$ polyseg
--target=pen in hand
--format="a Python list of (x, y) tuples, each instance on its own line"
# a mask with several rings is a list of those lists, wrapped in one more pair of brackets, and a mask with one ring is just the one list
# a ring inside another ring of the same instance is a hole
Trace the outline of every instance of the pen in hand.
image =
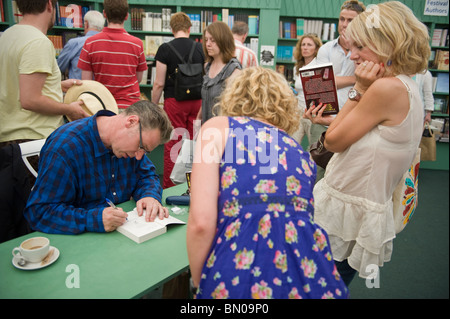
[(105, 198), (107, 203), (108, 203), (109, 206), (115, 209), (117, 209), (117, 208), (112, 201), (107, 198)]
[[(112, 201), (107, 198), (105, 198), (105, 199), (108, 204), (108, 205), (114, 209), (118, 209)], [(128, 218), (125, 219), (128, 220)]]

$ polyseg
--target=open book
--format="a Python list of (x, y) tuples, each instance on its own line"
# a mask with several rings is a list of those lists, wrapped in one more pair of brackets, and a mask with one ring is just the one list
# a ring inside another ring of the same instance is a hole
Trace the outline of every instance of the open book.
[(324, 64), (319, 64), (309, 67), (304, 67), (299, 70), (303, 88), (307, 109), (313, 105), (318, 105), (322, 103), (326, 105), (326, 107), (322, 114), (337, 114), (339, 111), (339, 107), (336, 88), (335, 80), (332, 63), (326, 63)]
[(172, 224), (186, 224), (185, 222), (171, 216), (162, 220), (157, 217), (154, 222), (147, 222), (145, 219), (145, 209), (142, 216), (138, 216), (137, 210), (135, 207), (133, 211), (128, 212), (128, 216), (127, 221), (123, 225), (118, 227), (117, 230), (119, 232), (131, 239), (137, 243), (141, 243), (160, 235), (167, 231), (167, 225)]

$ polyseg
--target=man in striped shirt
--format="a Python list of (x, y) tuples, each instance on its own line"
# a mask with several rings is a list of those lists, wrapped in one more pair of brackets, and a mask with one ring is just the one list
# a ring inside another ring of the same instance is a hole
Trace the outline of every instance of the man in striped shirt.
[(119, 109), (124, 109), (135, 102), (139, 101), (140, 94), (139, 83), (142, 79), (143, 73), (147, 67), (142, 40), (127, 33), (124, 28), (124, 23), (128, 16), (128, 4), (126, 0), (104, 0), (104, 13), (108, 22), (108, 27), (105, 27), (102, 32), (87, 39), (81, 52), (78, 66), (82, 71), (82, 79), (86, 80), (93, 79), (103, 84), (110, 90), (117, 102)]
[(249, 67), (258, 66), (258, 61), (255, 52), (249, 48), (244, 45), (243, 44), (248, 34), (249, 30), (248, 26), (245, 22), (237, 21), (233, 24), (232, 31), (235, 42), (235, 52), (237, 60), (240, 62), (243, 68)]

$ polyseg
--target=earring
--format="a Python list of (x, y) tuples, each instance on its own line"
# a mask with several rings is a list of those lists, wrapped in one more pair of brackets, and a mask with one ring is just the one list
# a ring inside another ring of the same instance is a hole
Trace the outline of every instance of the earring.
[(387, 62), (387, 66), (391, 66), (392, 64), (392, 60), (388, 60)]

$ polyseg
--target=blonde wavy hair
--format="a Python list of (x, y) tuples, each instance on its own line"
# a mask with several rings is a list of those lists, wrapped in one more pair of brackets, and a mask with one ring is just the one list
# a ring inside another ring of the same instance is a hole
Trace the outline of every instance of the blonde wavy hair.
[(356, 16), (348, 26), (346, 30), (346, 35), (358, 46), (367, 47), (374, 52), (387, 67), (390, 75), (406, 74), (410, 75), (418, 73), (423, 73), (427, 68), (430, 54), (429, 35), (426, 26), (417, 19), (411, 9), (402, 3), (397, 1), (392, 1), (368, 6), (366, 11)]
[(219, 109), (219, 114), (226, 116), (246, 116), (265, 121), (285, 131), (289, 134), (294, 133), (298, 128), (300, 120), (300, 112), (297, 104), (297, 100), (287, 82), (283, 76), (271, 69), (260, 67), (244, 68), (237, 77), (230, 83), (226, 87), (220, 96), (219, 101), (213, 108)]

